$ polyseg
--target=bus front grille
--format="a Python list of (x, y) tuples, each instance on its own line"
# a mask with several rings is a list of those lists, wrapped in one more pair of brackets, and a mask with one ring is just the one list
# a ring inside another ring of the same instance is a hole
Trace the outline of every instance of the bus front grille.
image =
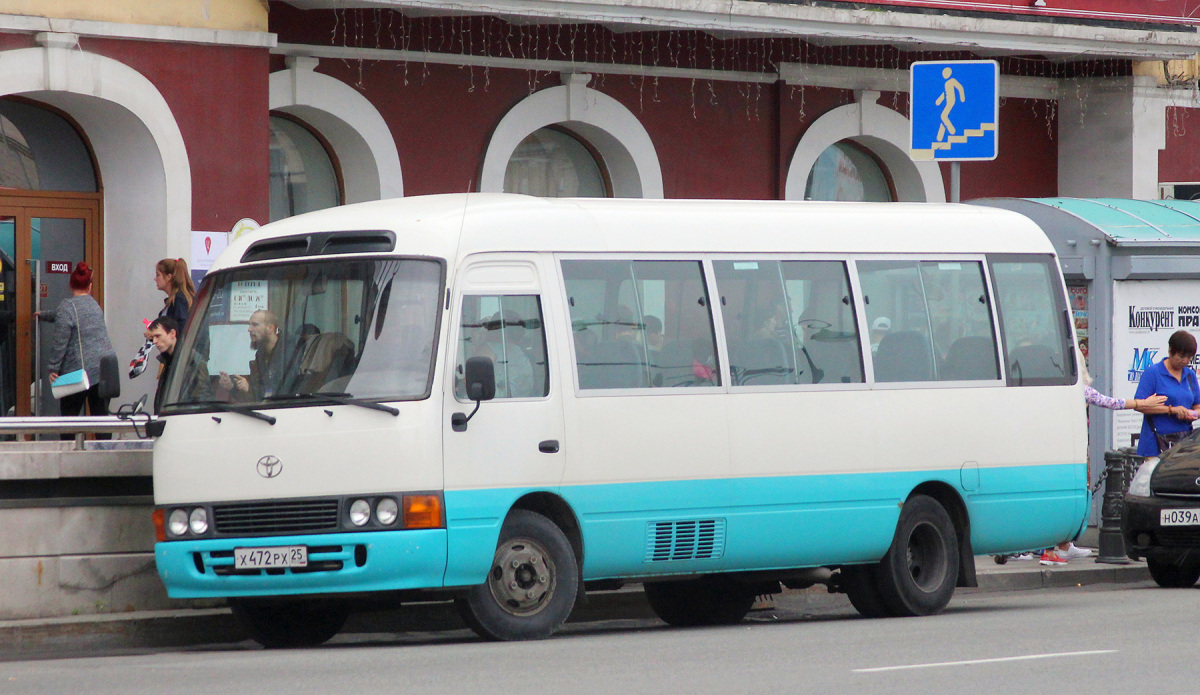
[(316, 500), (298, 500), (282, 502), (263, 502), (215, 505), (213, 509), (214, 532), (224, 535), (318, 533), (339, 530), (339, 503), (337, 499)]

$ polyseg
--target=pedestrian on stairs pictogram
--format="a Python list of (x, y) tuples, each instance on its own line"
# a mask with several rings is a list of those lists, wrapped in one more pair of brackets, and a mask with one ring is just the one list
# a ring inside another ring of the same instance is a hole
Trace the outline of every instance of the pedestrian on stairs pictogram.
[(999, 68), (997, 61), (943, 61), (939, 62), (913, 62), (910, 74), (910, 121), (911, 125), (910, 154), (914, 160), (962, 161), (995, 159), (997, 155), (999, 108), (998, 85)]

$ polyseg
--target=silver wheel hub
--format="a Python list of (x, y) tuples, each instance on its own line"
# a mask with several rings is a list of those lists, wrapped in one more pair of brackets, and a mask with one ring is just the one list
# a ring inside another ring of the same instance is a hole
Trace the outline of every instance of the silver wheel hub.
[(553, 562), (549, 559), (546, 551), (539, 543), (526, 539), (514, 539), (497, 549), (492, 569), (489, 575), (488, 585), (497, 603), (512, 614), (525, 616), (537, 613), (547, 605), (554, 592), (556, 585)]

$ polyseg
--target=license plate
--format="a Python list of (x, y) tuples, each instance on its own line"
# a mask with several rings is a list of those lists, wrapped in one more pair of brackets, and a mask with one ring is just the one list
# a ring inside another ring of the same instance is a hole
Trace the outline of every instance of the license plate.
[(234, 548), (235, 569), (263, 569), (307, 566), (307, 546), (282, 546), (272, 547)]
[(1200, 509), (1164, 509), (1160, 511), (1160, 526), (1181, 526), (1200, 525)]

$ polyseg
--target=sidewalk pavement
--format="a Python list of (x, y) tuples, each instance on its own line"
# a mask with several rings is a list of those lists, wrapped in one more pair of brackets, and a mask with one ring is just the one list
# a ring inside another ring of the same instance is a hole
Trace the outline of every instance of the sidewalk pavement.
[[(73, 616), (57, 618), (0, 621), (0, 660), (67, 654), (77, 656), (92, 651), (191, 647), (245, 642), (247, 636), (227, 608), (206, 608)], [(975, 557), (979, 588), (958, 590), (965, 593), (1030, 590), (1107, 583), (1143, 582), (1151, 580), (1144, 561), (1115, 564), (1098, 563), (1095, 554), (1060, 566), (1043, 566), (1036, 560), (1028, 561), (1009, 560), (1001, 566), (990, 556)], [(400, 609), (352, 616), (343, 633), (441, 632), (465, 629), (450, 603), (410, 604)], [(619, 591), (590, 594), (587, 603), (576, 608), (570, 623), (584, 623), (605, 620), (642, 620), (654, 618), (638, 585), (630, 585)], [(829, 594), (821, 584), (804, 590), (788, 590), (757, 604), (749, 619), (774, 620), (803, 617), (817, 610), (833, 609), (850, 603), (843, 594)]]

